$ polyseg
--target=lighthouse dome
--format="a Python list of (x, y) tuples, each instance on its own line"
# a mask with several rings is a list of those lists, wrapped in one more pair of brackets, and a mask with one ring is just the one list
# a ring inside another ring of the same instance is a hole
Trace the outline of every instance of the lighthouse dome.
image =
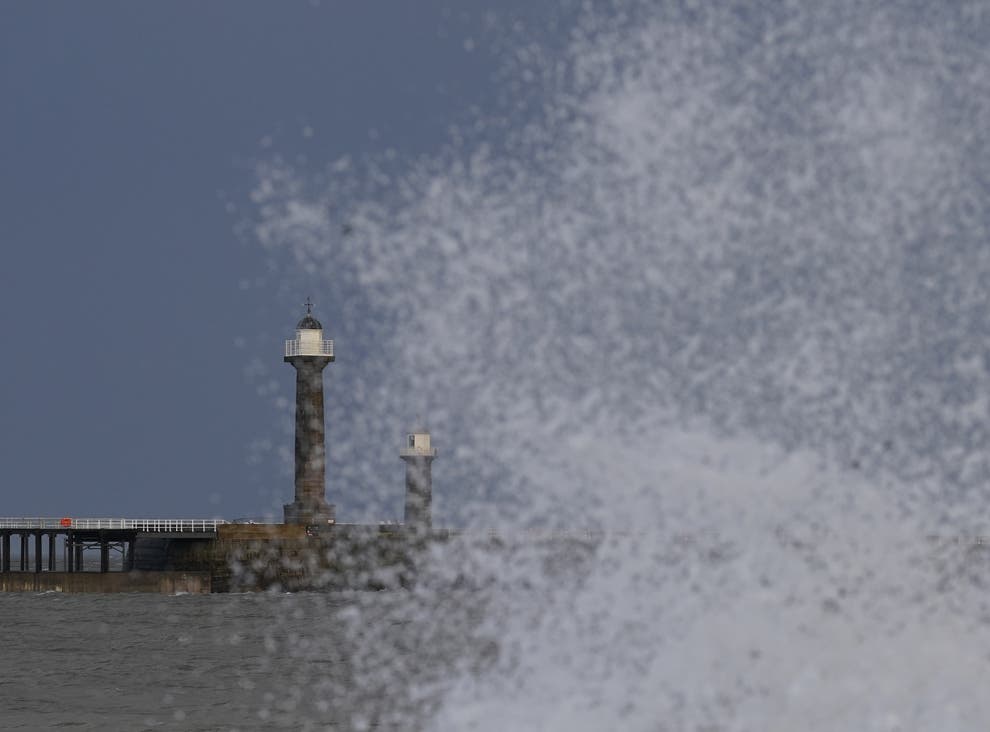
[(308, 313), (297, 323), (296, 330), (323, 330), (322, 324), (311, 315)]

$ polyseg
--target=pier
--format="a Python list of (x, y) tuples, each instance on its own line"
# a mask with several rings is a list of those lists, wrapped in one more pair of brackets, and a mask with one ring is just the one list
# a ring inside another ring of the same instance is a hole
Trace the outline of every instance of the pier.
[(408, 581), (412, 550), (421, 545), (424, 537), (399, 525), (271, 524), (228, 522), (223, 520), (30, 518), (0, 518), (0, 591), (59, 592), (129, 592), (200, 593), (280, 589), (381, 589)]
[[(95, 550), (99, 552), (99, 573), (110, 573), (112, 553), (120, 556), (119, 571), (131, 571), (135, 569), (135, 560), (138, 543), (142, 538), (184, 541), (199, 541), (215, 539), (219, 527), (227, 522), (214, 519), (141, 519), (113, 518), (0, 518), (0, 573), (14, 572), (31, 573), (54, 572), (79, 573), (87, 571), (84, 558), (87, 551)], [(17, 563), (13, 562), (15, 546)]]

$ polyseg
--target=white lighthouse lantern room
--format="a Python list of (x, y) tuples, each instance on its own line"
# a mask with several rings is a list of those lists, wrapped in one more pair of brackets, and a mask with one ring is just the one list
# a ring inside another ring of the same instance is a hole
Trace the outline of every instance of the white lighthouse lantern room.
[(295, 339), (285, 340), (285, 357), (306, 356), (322, 356), (334, 361), (333, 340), (324, 339), (322, 325), (312, 315), (312, 303), (308, 298), (306, 303), (307, 314), (297, 325), (295, 333)]
[(437, 454), (437, 450), (431, 447), (431, 440), (430, 433), (424, 428), (417, 427), (407, 433), (405, 443), (400, 450), (400, 457), (407, 458), (426, 457), (435, 458)]

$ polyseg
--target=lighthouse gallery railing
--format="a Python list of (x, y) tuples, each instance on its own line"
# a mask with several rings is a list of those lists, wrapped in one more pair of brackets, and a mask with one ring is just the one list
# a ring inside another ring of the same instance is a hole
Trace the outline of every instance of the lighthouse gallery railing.
[(333, 340), (323, 340), (316, 342), (309, 342), (297, 340), (285, 340), (285, 357), (314, 355), (312, 356), (326, 356), (333, 357)]

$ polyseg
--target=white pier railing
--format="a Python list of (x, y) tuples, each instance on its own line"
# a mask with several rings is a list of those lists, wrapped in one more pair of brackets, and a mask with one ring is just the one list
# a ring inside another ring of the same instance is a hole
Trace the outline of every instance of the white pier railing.
[(37, 518), (0, 518), (0, 529), (74, 529), (93, 530), (97, 529), (120, 530), (132, 530), (146, 532), (179, 533), (196, 533), (217, 532), (217, 527), (229, 522), (216, 519), (138, 519), (116, 518), (77, 518), (65, 517), (59, 518), (39, 517)]

